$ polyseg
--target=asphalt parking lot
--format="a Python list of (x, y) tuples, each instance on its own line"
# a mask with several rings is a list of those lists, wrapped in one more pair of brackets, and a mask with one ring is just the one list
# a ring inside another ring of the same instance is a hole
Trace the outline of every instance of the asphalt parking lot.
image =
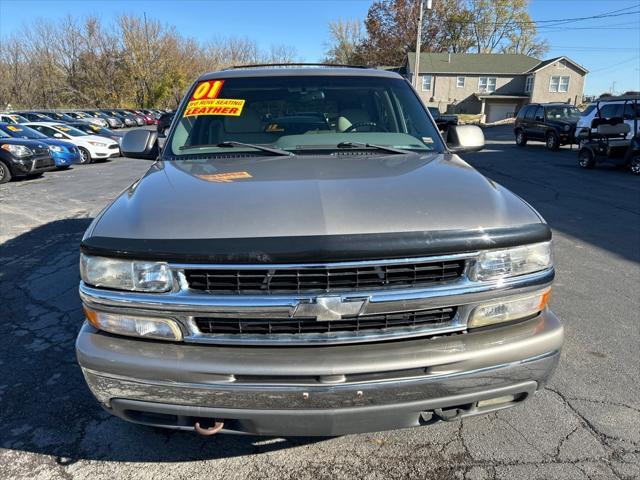
[(543, 479), (640, 479), (640, 239), (640, 179), (611, 166), (589, 171), (578, 169), (575, 151), (546, 152), (542, 143), (517, 148), (507, 126), (487, 130), (488, 145), (484, 151), (464, 157), (484, 174), (514, 191), (538, 209), (554, 230), (557, 276), (551, 306), (566, 325), (566, 338), (561, 363), (550, 385), (521, 407), (477, 418), (421, 428), (327, 439), (279, 439), (222, 435), (206, 438), (186, 433), (156, 430), (127, 423), (103, 412), (87, 390), (74, 356), (74, 339), (83, 319), (77, 291), (78, 244), (91, 219), (118, 193), (149, 168), (150, 161), (123, 159), (50, 173), (39, 179), (19, 181), (0, 186), (0, 414), (0, 478), (60, 479), (167, 478), (298, 478)]

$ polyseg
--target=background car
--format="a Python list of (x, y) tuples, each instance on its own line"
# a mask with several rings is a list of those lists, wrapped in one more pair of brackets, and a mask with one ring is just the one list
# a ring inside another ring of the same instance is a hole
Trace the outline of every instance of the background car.
[(5, 183), (16, 177), (36, 177), (47, 171), (54, 169), (55, 165), (50, 153), (49, 146), (39, 141), (15, 138), (0, 130), (0, 184)]
[(124, 127), (124, 123), (119, 119), (113, 116), (108, 115), (100, 111), (96, 110), (84, 110), (82, 111), (97, 118), (103, 118), (108, 124), (108, 128), (120, 128)]
[(108, 122), (101, 118), (97, 118), (90, 115), (84, 112), (80, 111), (71, 111), (67, 112), (67, 116), (68, 115), (76, 120), (83, 121), (97, 125), (103, 127), (108, 127)]
[(581, 113), (575, 106), (562, 103), (550, 104), (530, 104), (521, 108), (516, 118), (514, 126), (515, 141), (518, 146), (525, 146), (528, 140), (543, 141), (549, 150), (556, 150), (562, 145), (573, 143), (576, 125)]
[(121, 145), (122, 138), (124, 135), (124, 133), (116, 132), (96, 125), (79, 122), (76, 122), (67, 124), (83, 131), (88, 134), (95, 135), (103, 137), (108, 138), (117, 142)]
[(21, 111), (17, 112), (14, 112), (32, 122), (45, 122), (56, 121), (48, 116), (44, 114), (33, 111)]
[(64, 113), (56, 111), (39, 111), (36, 113), (40, 113), (54, 120), (55, 121), (66, 123), (74, 121), (75, 119)]
[(124, 112), (132, 117), (136, 123), (137, 126), (144, 126), (146, 123), (144, 116), (137, 114), (134, 110), (128, 109), (122, 109), (118, 111), (122, 111)]
[(38, 141), (49, 146), (50, 153), (57, 169), (68, 169), (73, 163), (80, 163), (81, 159), (78, 148), (72, 143), (58, 139), (50, 138), (35, 130), (25, 125), (0, 123), (0, 131), (14, 138), (18, 138)]
[(168, 112), (162, 114), (158, 120), (157, 126), (157, 130), (159, 134), (166, 136), (168, 133), (175, 114), (175, 112)]
[[(630, 128), (628, 133), (626, 139), (632, 138), (634, 134), (634, 119), (640, 119), (640, 109), (634, 101), (638, 99), (638, 96), (626, 96), (624, 97), (613, 97), (588, 105), (577, 122), (576, 129), (576, 136), (580, 142), (587, 136), (590, 130), (595, 131), (592, 127), (592, 123), (595, 118), (609, 119), (618, 118), (628, 124)], [(640, 134), (640, 122), (638, 122), (638, 129)]]
[(94, 135), (90, 135), (76, 128), (66, 125), (54, 122), (34, 122), (26, 125), (51, 138), (55, 138), (67, 140), (76, 145), (80, 151), (81, 159), (81, 163), (85, 164), (100, 160), (105, 160), (114, 157), (120, 156), (120, 151), (118, 143), (110, 139)]
[(120, 111), (112, 110), (100, 110), (109, 115), (111, 115), (119, 119), (123, 122), (124, 127), (131, 127), (136, 125), (136, 123), (132, 116), (124, 113)]
[(12, 113), (0, 113), (0, 122), (5, 123), (24, 123), (29, 122), (29, 120), (22, 116), (18, 114)]

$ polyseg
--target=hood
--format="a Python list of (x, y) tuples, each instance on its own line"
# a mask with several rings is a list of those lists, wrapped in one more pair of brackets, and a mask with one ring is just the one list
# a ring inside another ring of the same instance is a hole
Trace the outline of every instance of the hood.
[(557, 125), (561, 126), (568, 125), (572, 127), (575, 127), (578, 122), (579, 118), (580, 117), (567, 117), (569, 118), (557, 119), (558, 120), (551, 119), (546, 121), (550, 125)]
[(10, 137), (12, 138), (2, 137), (0, 139), (0, 144), (9, 144), (20, 145), (31, 148), (33, 150), (37, 150), (46, 149), (48, 152), (48, 144), (45, 140), (27, 139)]
[(90, 141), (95, 142), (100, 142), (108, 145), (114, 143), (118, 144), (117, 143), (116, 141), (106, 137), (95, 135), (86, 135), (88, 136), (77, 137), (73, 137), (81, 141), (88, 142)]
[(483, 176), (455, 155), (443, 154), (376, 155), (352, 152), (342, 155), (305, 155), (289, 157), (261, 157), (172, 161), (156, 162), (143, 178), (126, 190), (101, 214), (88, 236), (139, 239), (236, 239), (244, 238), (376, 234), (449, 230), (479, 230), (542, 223), (537, 213), (520, 198)]

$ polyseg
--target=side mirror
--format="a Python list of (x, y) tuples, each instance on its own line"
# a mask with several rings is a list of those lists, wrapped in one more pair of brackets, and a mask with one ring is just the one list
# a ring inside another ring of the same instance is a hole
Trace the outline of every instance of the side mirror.
[(134, 130), (126, 133), (122, 139), (121, 149), (123, 156), (134, 158), (153, 160), (156, 160), (159, 154), (157, 132), (148, 130)]
[(456, 153), (473, 152), (478, 151), (483, 149), (485, 145), (484, 135), (482, 129), (474, 125), (465, 125), (455, 126), (456, 125), (448, 127), (447, 138), (447, 145), (450, 151)]
[(60, 133), (54, 133), (53, 137), (56, 138), (64, 138), (64, 136)]

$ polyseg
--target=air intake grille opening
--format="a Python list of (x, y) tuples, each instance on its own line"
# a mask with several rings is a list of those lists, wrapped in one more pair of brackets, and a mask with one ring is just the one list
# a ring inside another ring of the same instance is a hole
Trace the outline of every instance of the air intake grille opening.
[(426, 327), (431, 327), (435, 329), (449, 326), (456, 315), (457, 310), (455, 307), (388, 314), (343, 317), (340, 321), (319, 321), (314, 318), (254, 318), (195, 317), (195, 324), (201, 333), (217, 335), (267, 335), (290, 334), (322, 334), (346, 332), (353, 332), (389, 330), (403, 328), (411, 328), (422, 329)]
[(465, 264), (465, 260), (447, 260), (434, 262), (414, 262), (373, 265), (360, 265), (289, 268), (223, 269), (186, 269), (185, 274), (189, 287), (194, 290), (228, 294), (252, 294), (323, 293), (392, 288), (409, 288), (456, 280), (463, 274)]

